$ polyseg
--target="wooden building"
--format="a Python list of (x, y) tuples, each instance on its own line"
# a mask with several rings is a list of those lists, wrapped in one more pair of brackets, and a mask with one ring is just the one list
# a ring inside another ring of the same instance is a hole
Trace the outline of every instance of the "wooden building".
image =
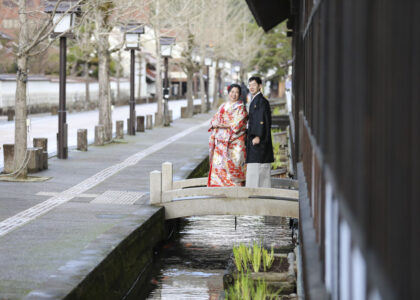
[(293, 43), (293, 142), (301, 193), (300, 206), (300, 243), (302, 250), (304, 289), (305, 299), (353, 299), (357, 300), (402, 299), (420, 299), (420, 62), (420, 2), (416, 0), (397, 1), (393, 0), (277, 0), (246, 0), (259, 25), (267, 31), (280, 22), (287, 21)]

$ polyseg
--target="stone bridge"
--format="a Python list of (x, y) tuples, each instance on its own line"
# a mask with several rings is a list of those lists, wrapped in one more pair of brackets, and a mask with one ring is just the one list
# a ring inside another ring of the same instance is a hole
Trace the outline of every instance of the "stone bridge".
[(222, 187), (207, 187), (207, 178), (199, 178), (177, 181), (173, 181), (173, 168), (171, 162), (166, 162), (162, 164), (162, 171), (152, 171), (150, 174), (150, 205), (164, 206), (166, 219), (170, 219), (182, 217), (206, 215), (248, 215), (271, 216), (279, 216), (297, 218), (299, 217), (298, 191), (289, 189), (271, 188)]

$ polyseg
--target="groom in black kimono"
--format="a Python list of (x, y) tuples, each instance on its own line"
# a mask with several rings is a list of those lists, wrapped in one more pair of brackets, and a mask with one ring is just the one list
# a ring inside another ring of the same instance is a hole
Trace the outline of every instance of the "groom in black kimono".
[(251, 77), (249, 80), (249, 90), (252, 95), (252, 99), (249, 108), (249, 114), (247, 138), (247, 142), (246, 149), (247, 153), (246, 160), (247, 165), (246, 184), (247, 187), (271, 187), (271, 164), (274, 160), (271, 136), (271, 112), (270, 105), (266, 98), (261, 94), (262, 82), (260, 77)]

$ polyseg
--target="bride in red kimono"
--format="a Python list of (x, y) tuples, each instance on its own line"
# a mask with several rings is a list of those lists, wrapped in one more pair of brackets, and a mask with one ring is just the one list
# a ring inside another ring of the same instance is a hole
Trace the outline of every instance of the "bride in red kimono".
[(243, 186), (245, 182), (246, 172), (246, 166), (245, 162), (246, 154), (246, 149), (245, 145), (246, 137), (246, 127), (248, 115), (244, 103), (239, 99), (241, 92), (240, 86), (236, 84), (232, 84), (229, 88), (229, 101), (222, 104), (214, 116), (211, 121), (209, 130), (211, 134), (209, 142), (209, 152), (210, 170), (208, 178), (208, 187), (235, 186)]

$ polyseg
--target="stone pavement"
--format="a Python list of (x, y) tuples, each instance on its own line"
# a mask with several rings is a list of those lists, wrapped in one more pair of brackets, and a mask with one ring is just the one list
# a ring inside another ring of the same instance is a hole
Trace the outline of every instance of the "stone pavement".
[[(163, 217), (162, 209), (148, 206), (149, 174), (152, 170), (160, 170), (162, 162), (170, 161), (174, 164), (174, 178), (185, 178), (208, 154), (208, 137), (207, 126), (211, 114), (199, 114), (190, 119), (176, 120), (169, 128), (158, 128), (131, 136), (126, 135), (123, 143), (115, 143), (100, 147), (90, 146), (88, 152), (71, 151), (67, 160), (49, 159), (49, 169), (34, 175), (52, 177), (48, 181), (24, 183), (8, 182), (0, 182), (0, 299), (57, 299), (73, 293), (76, 286), (83, 287), (83, 282), (87, 277), (94, 278), (90, 286), (96, 284), (109, 286), (117, 282), (108, 275), (95, 277), (93, 272), (114, 249), (118, 249), (122, 258), (127, 256), (120, 244), (129, 236), (134, 236), (133, 232), (159, 214)], [(121, 297), (119, 287), (112, 286), (115, 297), (105, 294), (108, 299)], [(148, 236), (144, 231), (142, 239), (153, 244), (154, 235)], [(131, 267), (128, 259), (124, 263), (128, 264), (121, 268), (123, 273)], [(132, 283), (127, 282), (125, 289), (129, 288)]]

